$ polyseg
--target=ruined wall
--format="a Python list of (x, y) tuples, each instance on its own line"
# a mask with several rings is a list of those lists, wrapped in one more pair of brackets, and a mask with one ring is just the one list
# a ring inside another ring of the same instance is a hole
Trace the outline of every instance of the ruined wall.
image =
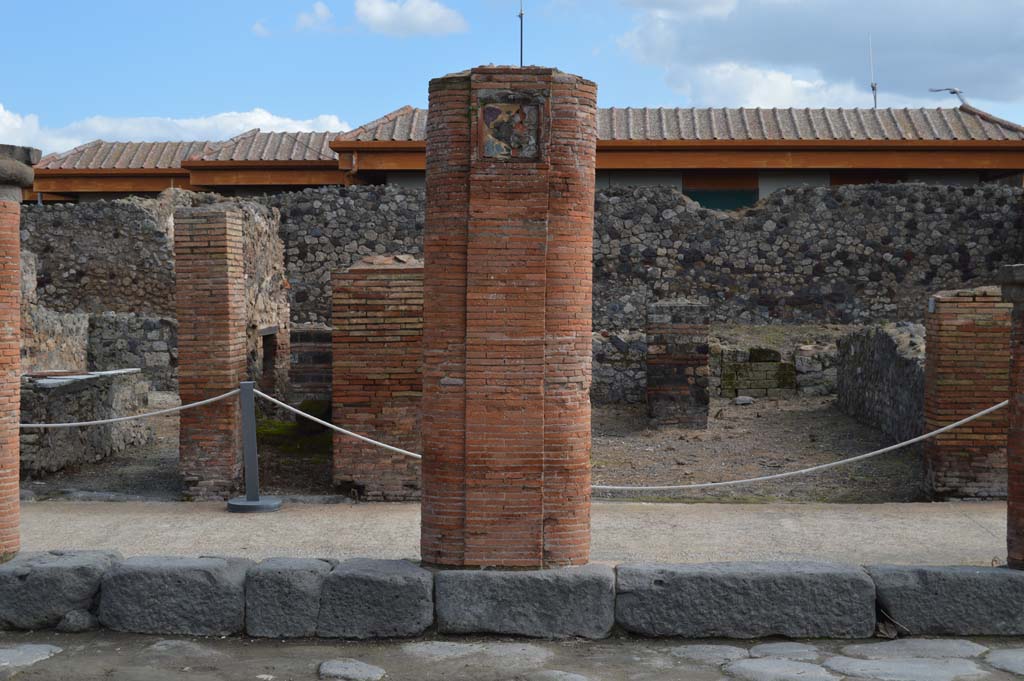
[(163, 195), (159, 200), (135, 197), (123, 199), (72, 204), (23, 205), (21, 219), (21, 240), (23, 248), (35, 254), (38, 260), (36, 273), (39, 304), (59, 312), (130, 312), (160, 316), (174, 316), (174, 284), (172, 207), (174, 193)]
[(21, 345), (20, 352), (22, 372), (61, 370), (83, 370), (87, 369), (88, 315), (81, 313), (59, 313), (39, 305), (36, 284), (36, 257), (31, 253), (22, 249), (20, 262), (21, 272)]
[(259, 200), (280, 210), (280, 233), (284, 242), (293, 322), (329, 325), (331, 316), (331, 270), (344, 269), (366, 256), (399, 253), (421, 255), (425, 197), (424, 190), (385, 185), (379, 186), (325, 187), (267, 196)]
[(895, 443), (911, 439), (923, 433), (924, 424), (924, 392), (925, 328), (919, 324), (903, 322), (865, 328), (840, 339), (838, 343), (837, 408), (858, 420), (879, 429)]
[(245, 286), (246, 348), (249, 377), (259, 382), (262, 389), (271, 391), (278, 396), (287, 395), (290, 343), (289, 284), (285, 275), (284, 245), (279, 235), (279, 217), (277, 211), (251, 201), (242, 200), (231, 202), (243, 215), (243, 255)]
[(90, 370), (105, 371), (127, 368), (139, 368), (153, 390), (164, 391), (176, 391), (178, 386), (177, 377), (178, 354), (177, 347), (177, 320), (172, 318), (139, 316), (129, 313), (109, 313), (88, 315), (87, 344), (87, 365)]
[[(56, 423), (98, 420), (134, 414), (147, 410), (149, 389), (146, 380), (138, 370), (126, 370), (69, 376), (23, 377), (21, 384), (21, 414), (24, 423)], [(26, 478), (38, 477), (79, 464), (96, 461), (147, 443), (152, 438), (152, 429), (143, 419), (83, 428), (36, 430), (22, 430), (20, 434), (21, 456), (21, 469)]]

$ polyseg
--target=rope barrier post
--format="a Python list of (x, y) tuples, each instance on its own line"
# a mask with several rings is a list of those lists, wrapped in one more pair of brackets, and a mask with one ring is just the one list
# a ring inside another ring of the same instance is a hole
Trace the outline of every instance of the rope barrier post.
[(227, 511), (234, 513), (262, 513), (278, 511), (281, 507), (281, 500), (275, 497), (261, 497), (259, 491), (259, 477), (255, 406), (255, 383), (250, 381), (240, 382), (240, 406), (241, 410), (245, 490), (246, 496), (228, 500)]

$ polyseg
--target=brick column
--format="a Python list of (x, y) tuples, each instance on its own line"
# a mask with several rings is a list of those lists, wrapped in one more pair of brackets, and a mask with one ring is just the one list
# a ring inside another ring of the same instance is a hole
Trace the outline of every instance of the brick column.
[[(925, 410), (925, 433), (967, 417), (1004, 400), (1009, 392), (1009, 364), (1012, 304), (1003, 302), (998, 286), (940, 292), (931, 297), (926, 315)], [(1006, 448), (1009, 411), (1002, 410), (924, 442), (928, 494), (935, 498), (980, 498), (1003, 497), (1006, 493)]]
[(31, 148), (0, 145), (0, 564), (18, 552), (20, 545), (19, 467), (20, 463), (19, 437), (20, 407), (20, 306), (21, 302), (20, 251), (20, 205), (22, 197), (22, 187), (31, 187), (33, 180), (32, 164), (39, 162), (40, 152)]
[[(236, 388), (247, 375), (246, 356), (245, 287), (243, 263), (243, 216), (235, 211), (215, 207), (177, 208), (175, 215), (176, 304), (178, 317), (179, 393), (183, 404), (203, 400)], [(180, 423), (180, 464), (186, 499), (226, 498), (234, 492), (241, 474), (241, 445), (240, 414), (237, 400), (226, 400), (210, 406), (182, 412)]]
[[(420, 421), (422, 386), (423, 263), (410, 256), (371, 256), (332, 277), (333, 305), (333, 417), (337, 424), (377, 440), (417, 453), (421, 450)], [(418, 460), (335, 433), (333, 441), (333, 483), (363, 499), (396, 501), (420, 498), (420, 465)]]
[(647, 316), (647, 396), (648, 416), (656, 424), (702, 429), (707, 427), (709, 404), (709, 374), (708, 319), (706, 306), (684, 301), (663, 301), (649, 306)]
[(596, 143), (596, 86), (590, 81), (549, 68), (482, 67), (431, 81), (427, 136), (427, 204), (425, 245), (422, 556), (427, 563), (456, 566), (546, 567), (587, 563), (589, 557), (590, 471), (591, 294), (594, 169)]
[(1009, 424), (1007, 434), (1007, 551), (1009, 568), (1024, 569), (1024, 263), (1003, 267), (997, 276), (1002, 287), (1003, 299), (1013, 305), (1011, 321), (1009, 397)]

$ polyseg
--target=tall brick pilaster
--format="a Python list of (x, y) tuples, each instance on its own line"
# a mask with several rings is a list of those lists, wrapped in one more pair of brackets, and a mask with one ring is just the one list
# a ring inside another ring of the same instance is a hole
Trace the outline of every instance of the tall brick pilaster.
[[(175, 213), (176, 300), (178, 317), (179, 392), (183, 405), (209, 398), (236, 388), (246, 375), (245, 277), (243, 263), (243, 216), (235, 211), (212, 207), (178, 208)], [(187, 498), (225, 498), (235, 490), (241, 474), (241, 443), (240, 414), (237, 400), (226, 400), (207, 407), (182, 412), (180, 423), (180, 468), (184, 481), (184, 492)]]
[(592, 231), (596, 132), (596, 86), (590, 81), (549, 68), (482, 67), (431, 81), (427, 137), (427, 210), (425, 236), (422, 558), (429, 563), (458, 566), (544, 567), (587, 563), (589, 556), (590, 524), (590, 404)]
[(20, 549), (19, 466), (20, 462), (19, 439), (20, 404), (20, 207), (23, 187), (31, 186), (33, 181), (32, 165), (40, 160), (39, 150), (0, 144), (0, 563), (11, 557)]
[(1013, 305), (1011, 321), (1010, 347), (1009, 420), (1006, 451), (1007, 457), (1007, 545), (1008, 565), (1015, 569), (1024, 569), (1024, 263), (1003, 267), (999, 273), (999, 282), (1002, 286), (1003, 299)]
[[(420, 421), (422, 385), (423, 263), (409, 256), (372, 256), (357, 263), (344, 272), (335, 272), (332, 280), (333, 412), (335, 423), (380, 441), (414, 452), (421, 450)], [(335, 432), (333, 444), (333, 484), (363, 499), (396, 501), (420, 498), (420, 465), (418, 460), (381, 449)]]

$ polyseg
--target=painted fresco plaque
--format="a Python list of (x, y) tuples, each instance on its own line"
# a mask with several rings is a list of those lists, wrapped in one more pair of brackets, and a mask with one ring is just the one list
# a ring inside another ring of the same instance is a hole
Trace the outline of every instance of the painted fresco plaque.
[(515, 159), (532, 160), (540, 157), (540, 105), (533, 103), (503, 103), (485, 103), (480, 108), (482, 139), (482, 151), (484, 157), (499, 160), (511, 160)]

